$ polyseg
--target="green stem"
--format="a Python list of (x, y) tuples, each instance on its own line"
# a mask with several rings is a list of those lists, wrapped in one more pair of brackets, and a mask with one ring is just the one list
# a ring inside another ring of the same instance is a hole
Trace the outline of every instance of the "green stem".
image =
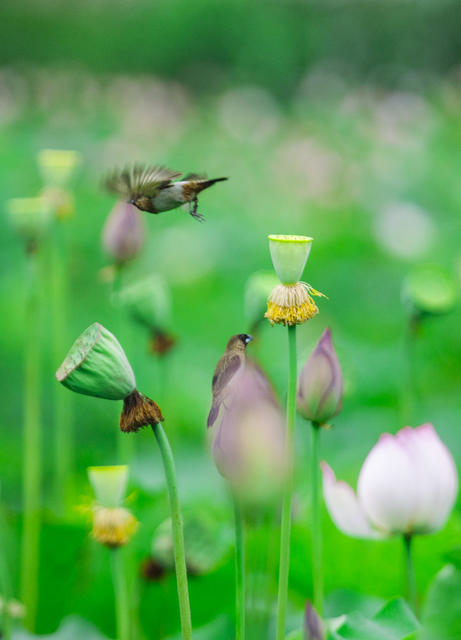
[(417, 611), (417, 593), (412, 550), (413, 546), (412, 543), (413, 539), (411, 534), (405, 534), (403, 537), (405, 553), (406, 581), (406, 591), (408, 600), (415, 614)]
[(322, 558), (322, 539), (321, 522), (320, 499), (319, 449), (319, 445), (321, 426), (313, 422), (312, 425), (312, 451), (311, 468), (312, 476), (311, 483), (312, 543), (313, 592), (313, 601), (314, 607), (319, 615), (322, 615), (323, 603), (323, 581)]
[(244, 535), (244, 530), (241, 506), (240, 505), (237, 498), (234, 498), (235, 539), (235, 552), (236, 590), (236, 640), (245, 640), (245, 600), (246, 596), (245, 581), (245, 558)]
[[(286, 483), (283, 500), (282, 510), (280, 552), (279, 577), (277, 612), (277, 621), (276, 640), (285, 640), (285, 629), (287, 605), (290, 551), (291, 513), (293, 486), (293, 471), (290, 470)], [(295, 420), (297, 371), (296, 346), (296, 325), (288, 326), (288, 355), (289, 359), (288, 378), (287, 411), (287, 445), (288, 455), (292, 457)]]
[(112, 573), (115, 597), (117, 640), (130, 640), (130, 620), (127, 584), (124, 570), (123, 559), (120, 549), (115, 549), (111, 550), (111, 557)]
[(25, 326), (25, 358), (24, 403), (25, 407), (23, 441), (24, 458), (23, 465), (23, 507), (24, 511), (21, 562), (21, 597), (26, 609), (25, 625), (30, 631), (34, 631), (37, 609), (39, 557), (40, 520), (41, 468), (40, 380), (40, 340), (39, 331), (40, 321), (38, 316), (39, 306), (39, 291), (38, 260), (36, 255), (32, 254), (29, 257), (29, 288), (27, 296)]
[[(63, 514), (67, 503), (71, 502), (72, 460), (72, 422), (71, 400), (62, 385), (53, 385), (54, 401), (55, 467), (55, 476), (54, 497), (58, 513)], [(67, 299), (66, 270), (63, 257), (64, 250), (61, 223), (57, 223), (52, 250), (51, 273), (52, 292), (51, 301), (51, 309), (53, 320), (53, 364), (56, 368), (62, 359), (66, 344), (66, 317)]]
[(183, 640), (191, 640), (192, 636), (192, 628), (188, 588), (182, 518), (180, 509), (177, 485), (177, 480), (173, 454), (167, 437), (161, 424), (157, 424), (152, 427), (159, 446), (163, 462), (168, 492), (171, 515), (174, 550), (174, 556), (182, 634)]
[(0, 587), (4, 605), (2, 615), (2, 638), (5, 640), (11, 640), (12, 634), (12, 622), (8, 605), (12, 597), (12, 593), (10, 575), (7, 558), (8, 556), (8, 544), (6, 532), (6, 517), (2, 508), (0, 508), (0, 547), (1, 551), (0, 556)]

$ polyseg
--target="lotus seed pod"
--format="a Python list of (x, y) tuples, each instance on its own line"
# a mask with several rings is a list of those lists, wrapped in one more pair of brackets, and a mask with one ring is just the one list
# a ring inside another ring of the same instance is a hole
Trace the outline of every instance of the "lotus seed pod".
[(51, 187), (64, 187), (68, 185), (73, 175), (81, 160), (81, 156), (79, 152), (72, 150), (64, 150), (42, 149), (38, 155), (38, 163), (45, 185)]
[(301, 280), (305, 265), (311, 249), (313, 239), (311, 237), (292, 235), (269, 235), (269, 246), (273, 265), (279, 279), (282, 284), (294, 284)]
[(89, 479), (96, 497), (97, 503), (103, 507), (114, 508), (120, 506), (125, 496), (128, 479), (128, 466), (124, 465), (116, 466), (104, 466), (88, 467), (88, 473)]
[(48, 201), (44, 198), (15, 198), (8, 201), (7, 208), (10, 220), (16, 231), (24, 240), (29, 247), (33, 248), (37, 242), (45, 233), (49, 227), (52, 220), (52, 210)]
[(169, 290), (166, 282), (163, 277), (158, 274), (150, 274), (149, 276), (127, 283), (122, 289), (118, 298), (118, 302), (125, 307), (132, 317), (138, 322), (149, 329), (161, 329), (170, 324), (171, 318), (171, 299)]
[(134, 392), (136, 386), (134, 374), (123, 349), (113, 334), (98, 323), (94, 323), (84, 331), (71, 348), (68, 354), (56, 373), (57, 380), (71, 390), (81, 394), (114, 400), (124, 400)]

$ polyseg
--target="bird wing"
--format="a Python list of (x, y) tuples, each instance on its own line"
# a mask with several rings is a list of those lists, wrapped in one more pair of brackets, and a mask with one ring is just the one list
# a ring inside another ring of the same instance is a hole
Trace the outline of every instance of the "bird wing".
[(196, 173), (192, 172), (187, 174), (181, 179), (184, 181), (194, 181), (207, 180), (208, 176), (204, 173)]
[(181, 172), (177, 172), (161, 166), (152, 166), (144, 167), (140, 165), (135, 165), (121, 170), (115, 170), (107, 176), (104, 182), (106, 189), (124, 199), (128, 199), (133, 195), (152, 197), (161, 189), (171, 184), (172, 180), (182, 175)]
[(212, 387), (213, 399), (212, 404), (207, 421), (207, 426), (211, 427), (214, 423), (218, 415), (222, 400), (222, 392), (238, 370), (241, 364), (241, 358), (237, 355), (233, 355), (229, 360), (222, 371), (219, 374), (215, 373), (212, 380)]

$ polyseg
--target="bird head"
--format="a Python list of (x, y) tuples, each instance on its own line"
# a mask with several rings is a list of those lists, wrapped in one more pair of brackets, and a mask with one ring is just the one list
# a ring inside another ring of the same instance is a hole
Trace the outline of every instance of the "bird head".
[(241, 333), (243, 334), (237, 334), (231, 337), (227, 345), (227, 350), (232, 348), (237, 349), (245, 349), (248, 344), (253, 340), (253, 336), (247, 334)]

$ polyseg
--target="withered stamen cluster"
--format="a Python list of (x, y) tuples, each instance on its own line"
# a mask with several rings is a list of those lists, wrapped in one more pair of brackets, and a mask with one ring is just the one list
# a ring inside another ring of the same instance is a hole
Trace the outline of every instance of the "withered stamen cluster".
[(110, 548), (116, 548), (126, 545), (130, 540), (138, 528), (138, 521), (128, 510), (122, 507), (110, 508), (97, 505), (93, 511), (93, 524), (92, 535), (95, 540), (101, 544)]
[(135, 389), (131, 394), (124, 399), (124, 403), (123, 410), (120, 417), (120, 427), (123, 432), (135, 432), (148, 425), (154, 426), (164, 420), (160, 407), (154, 401), (140, 393)]
[(298, 282), (293, 284), (281, 284), (276, 286), (269, 297), (267, 310), (265, 316), (271, 324), (295, 325), (300, 324), (314, 317), (319, 312), (318, 308), (310, 294), (321, 295), (305, 283)]

